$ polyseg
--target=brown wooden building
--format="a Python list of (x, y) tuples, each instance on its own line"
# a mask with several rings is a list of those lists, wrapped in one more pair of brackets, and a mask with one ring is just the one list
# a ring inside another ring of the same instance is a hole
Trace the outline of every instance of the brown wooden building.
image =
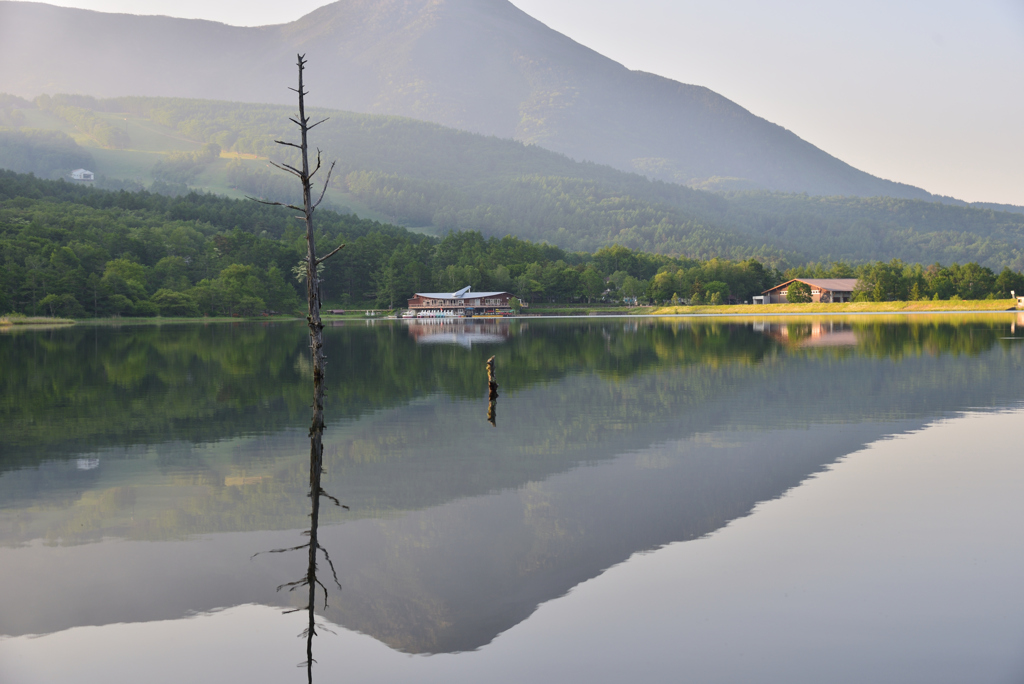
[(813, 302), (832, 303), (848, 302), (852, 300), (853, 293), (858, 283), (858, 279), (812, 279), (798, 278), (783, 283), (763, 292), (761, 297), (754, 297), (754, 302), (766, 304), (773, 303), (787, 303), (788, 287), (795, 282), (805, 283), (811, 289), (811, 298)]
[(513, 296), (507, 292), (472, 292), (470, 286), (453, 293), (416, 293), (408, 302), (408, 309), (418, 317), (443, 316), (503, 315), (511, 313), (510, 300)]

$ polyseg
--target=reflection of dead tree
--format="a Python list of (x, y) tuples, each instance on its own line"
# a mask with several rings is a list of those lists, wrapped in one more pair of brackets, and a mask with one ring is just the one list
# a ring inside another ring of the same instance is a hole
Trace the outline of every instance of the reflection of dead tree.
[(495, 379), (494, 366), (494, 355), (487, 360), (486, 365), (488, 376), (489, 403), (487, 420), (492, 426), (496, 428), (496, 401), (498, 397), (498, 384)]
[(319, 197), (314, 203), (312, 199), (312, 179), (321, 167), (321, 155), (318, 149), (315, 168), (311, 172), (308, 157), (307, 133), (326, 119), (310, 124), (304, 109), (303, 71), (306, 61), (303, 55), (298, 55), (298, 89), (293, 89), (298, 95), (299, 117), (289, 119), (300, 128), (300, 144), (277, 140), (278, 144), (299, 149), (301, 156), (301, 169), (285, 164), (270, 163), (300, 179), (303, 191), (303, 206), (257, 200), (261, 203), (287, 207), (301, 212), (306, 229), (307, 253), (305, 258), (309, 337), (313, 368), (314, 399), (310, 435), (310, 472), (311, 526), (309, 532), (309, 542), (289, 549), (277, 549), (273, 553), (308, 548), (308, 572), (303, 579), (282, 585), (278, 589), (288, 587), (290, 592), (301, 586), (308, 587), (309, 596), (307, 606), (296, 610), (308, 610), (309, 622), (303, 633), (307, 640), (307, 670), (309, 681), (312, 682), (312, 638), (316, 635), (314, 608), (317, 585), (324, 590), (326, 608), (327, 588), (316, 578), (317, 552), (322, 552), (330, 566), (337, 585), (337, 576), (329, 556), (318, 541), (318, 523), (321, 497), (328, 497), (335, 505), (347, 508), (321, 488), (321, 478), (323, 459), (322, 437), (324, 428), (323, 407), (326, 357), (323, 346), (323, 326), (320, 313), (321, 305), (320, 266), (345, 246), (341, 244), (323, 257), (316, 256), (313, 222), (314, 211), (323, 200), (334, 166), (332, 162)]
[(308, 614), (308, 625), (299, 636), (306, 638), (306, 660), (303, 664), (307, 667), (308, 682), (312, 684), (312, 666), (315, 661), (312, 656), (312, 639), (316, 634), (315, 614), (316, 586), (320, 587), (324, 594), (324, 610), (328, 607), (328, 589), (317, 577), (317, 553), (322, 552), (330, 568), (334, 582), (340, 591), (341, 587), (335, 567), (326, 549), (319, 544), (318, 538), (319, 516), (319, 496), (325, 496), (342, 508), (349, 509), (321, 488), (321, 479), (322, 467), (317, 467), (311, 459), (310, 477), (311, 517), (310, 529), (303, 534), (309, 535), (309, 542), (292, 547), (272, 550), (266, 553), (279, 553), (308, 549), (308, 562), (306, 575), (298, 580), (279, 585), (277, 591), (286, 588), (291, 592), (301, 587), (308, 588), (308, 601), (306, 606), (285, 611), (286, 614), (305, 610)]

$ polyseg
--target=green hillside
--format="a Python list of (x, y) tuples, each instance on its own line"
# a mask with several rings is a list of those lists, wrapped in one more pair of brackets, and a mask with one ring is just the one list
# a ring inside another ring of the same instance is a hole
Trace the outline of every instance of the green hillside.
[[(697, 258), (757, 259), (781, 267), (812, 261), (844, 260), (855, 263), (896, 258), (919, 263), (975, 261), (992, 268), (1024, 269), (1024, 215), (986, 206), (953, 206), (936, 202), (885, 198), (824, 197), (760, 192), (711, 193), (573, 160), (537, 147), (403, 118), (314, 109), (310, 113), (330, 119), (316, 130), (314, 141), (337, 166), (329, 199), (335, 209), (441, 236), (451, 230), (474, 230), (488, 236), (514, 235), (533, 241), (546, 241), (567, 250), (591, 252), (614, 243), (636, 250)], [(161, 98), (123, 98), (103, 100), (80, 96), (43, 96), (17, 110), (27, 126), (19, 131), (29, 137), (28, 125), (69, 134), (94, 158), (102, 187), (136, 189), (156, 183), (161, 193), (182, 193), (188, 187), (233, 197), (250, 196), (296, 200), (291, 178), (269, 166), (268, 159), (289, 160), (288, 150), (273, 141), (292, 134), (289, 107)], [(110, 131), (114, 125), (125, 132), (125, 140), (101, 145), (91, 128)], [(219, 146), (219, 154), (188, 160), (210, 144)], [(0, 167), (17, 168), (4, 158), (0, 148)]]

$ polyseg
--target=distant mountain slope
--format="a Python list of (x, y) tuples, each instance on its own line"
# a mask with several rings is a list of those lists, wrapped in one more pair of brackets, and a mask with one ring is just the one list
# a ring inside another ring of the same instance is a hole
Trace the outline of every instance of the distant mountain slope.
[(631, 70), (542, 25), (504, 0), (341, 0), (286, 25), (252, 28), (233, 27), (206, 21), (108, 14), (22, 2), (0, 2), (0, 90), (31, 97), (44, 92), (84, 93), (101, 96), (144, 95), (179, 96), (255, 102), (291, 103), (295, 52), (306, 52), (310, 59), (308, 81), (318, 105), (362, 112), (398, 114), (463, 129), (533, 143), (578, 159), (595, 161), (660, 179), (715, 189), (764, 189), (825, 195), (888, 196), (932, 200), (924, 190), (872, 177), (707, 89)]
[[(441, 235), (451, 231), (477, 231), (496, 238), (509, 235), (588, 253), (612, 243), (643, 251), (700, 258), (757, 259), (778, 267), (834, 259), (858, 262), (896, 258), (919, 263), (976, 261), (992, 268), (1024, 269), (1024, 216), (984, 205), (952, 206), (932, 201), (752, 192), (716, 194), (649, 179), (596, 164), (577, 162), (538, 147), (393, 116), (370, 115), (315, 108), (306, 111), (329, 120), (314, 131), (314, 144), (337, 163), (328, 197), (337, 208), (358, 206), (359, 214)], [(104, 186), (113, 189), (163, 181), (293, 202), (298, 200), (295, 180), (267, 164), (266, 157), (294, 162), (274, 140), (294, 136), (290, 107), (179, 99), (134, 97), (106, 99), (65, 95), (37, 97), (38, 108), (23, 108), (26, 121), (60, 125), (91, 146), (100, 175), (129, 181)], [(104, 148), (69, 120), (101, 128), (112, 123), (130, 130), (123, 149)], [(225, 155), (209, 165), (192, 155), (210, 145), (220, 146)], [(22, 155), (7, 155), (0, 144), (0, 167), (16, 168)], [(8, 136), (32, 138), (28, 128)], [(173, 177), (174, 169), (195, 179)]]

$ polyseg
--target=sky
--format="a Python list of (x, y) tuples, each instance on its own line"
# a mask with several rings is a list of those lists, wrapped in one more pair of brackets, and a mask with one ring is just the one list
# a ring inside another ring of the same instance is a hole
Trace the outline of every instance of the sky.
[[(843, 0), (727, 0), (512, 0), (515, 5), (554, 29), (632, 69), (651, 72), (686, 83), (706, 86), (856, 167), (883, 178), (919, 186), (931, 192), (966, 200), (1024, 204), (1024, 11), (1024, 0)], [(107, 11), (208, 19), (235, 25), (263, 25), (291, 21), (326, 3), (322, 0), (292, 0), (287, 3), (254, 0), (54, 0), (51, 4)]]

